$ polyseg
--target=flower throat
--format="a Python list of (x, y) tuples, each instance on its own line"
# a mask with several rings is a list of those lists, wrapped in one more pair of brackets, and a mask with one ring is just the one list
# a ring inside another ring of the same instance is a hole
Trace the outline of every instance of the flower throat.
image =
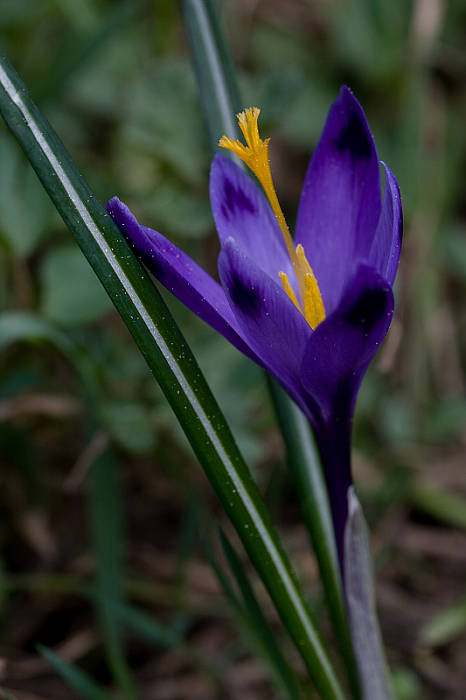
[(237, 115), (238, 123), (243, 134), (247, 145), (222, 135), (218, 146), (232, 151), (241, 159), (256, 176), (261, 184), (268, 199), (280, 227), (299, 287), (300, 302), (291, 286), (286, 273), (282, 271), (278, 272), (281, 281), (285, 292), (312, 328), (315, 329), (325, 318), (325, 311), (317, 280), (306, 257), (303, 246), (299, 244), (295, 247), (278, 199), (273, 182), (268, 155), (269, 138), (262, 140), (259, 135), (258, 126), (259, 108), (251, 107)]

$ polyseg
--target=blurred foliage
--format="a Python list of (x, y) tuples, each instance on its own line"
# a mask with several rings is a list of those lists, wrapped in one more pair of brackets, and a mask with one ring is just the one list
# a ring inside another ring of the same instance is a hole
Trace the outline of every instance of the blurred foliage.
[[(294, 221), (302, 178), (328, 109), (343, 82), (350, 85), (366, 110), (381, 156), (397, 174), (404, 199), (405, 241), (397, 289), (398, 307), (391, 333), (364, 382), (355, 419), (355, 477), (372, 523), (380, 533), (379, 560), (386, 561), (395, 545), (387, 535), (388, 524), (402, 517), (443, 529), (452, 526), (448, 493), (453, 491), (457, 526), (464, 522), (466, 486), (463, 476), (466, 414), (466, 205), (463, 174), (466, 163), (466, 53), (464, 47), (466, 7), (462, 0), (351, 0), (256, 2), (226, 0), (221, 4), (238, 67), (244, 103), (262, 107), (263, 133), (272, 135), (271, 158), (280, 196), (290, 222)], [(80, 491), (93, 457), (85, 394), (72, 367), (79, 357), (91, 374), (99, 425), (129, 469), (124, 478), (140, 489), (141, 513), (134, 498), (125, 499), (131, 524), (129, 555), (144, 515), (144, 530), (163, 526), (150, 506), (158, 485), (141, 488), (150, 463), (156, 464), (164, 490), (175, 496), (172, 516), (181, 532), (185, 502), (178, 492), (196, 491), (201, 499), (209, 499), (191, 467), (192, 457), (182, 434), (130, 338), (42, 190), (19, 147), (0, 124), (0, 322), (6, 339), (12, 312), (33, 315), (53, 331), (11, 331), (11, 343), (0, 341), (0, 463), (7, 516), (1, 528), (5, 572), (72, 571), (74, 559), (91, 549), (83, 535), (74, 536), (71, 523), (81, 532), (87, 522), (66, 486), (70, 478)], [(117, 193), (147, 225), (160, 229), (215, 275), (217, 245), (208, 200), (209, 149), (177, 5), (169, 0), (130, 2), (103, 0), (0, 0), (0, 37), (7, 54), (103, 201)], [(286, 532), (294, 530), (294, 497), (285, 478), (282, 454), (260, 371), (168, 296), (168, 300), (276, 514)], [(436, 647), (449, 631), (464, 632), (464, 593), (451, 582), (449, 595), (438, 596), (440, 610), (426, 608), (421, 644)], [(427, 698), (432, 678), (413, 646), (412, 655), (426, 688), (406, 669), (399, 667), (400, 697)], [(399, 665), (407, 662), (388, 623), (389, 656)], [(8, 613), (2, 635), (10, 631), (18, 594), (1, 603)], [(171, 584), (175, 610), (185, 592), (183, 576)], [(187, 656), (217, 688), (218, 672)], [(54, 341), (64, 333), (74, 349), (72, 361)], [(39, 509), (39, 536), (23, 524)], [(86, 658), (90, 671), (100, 666), (92, 647)], [(157, 577), (152, 569), (139, 571), (137, 559), (132, 564), (138, 576)], [(44, 333), (53, 339), (46, 343), (23, 343)], [(63, 504), (77, 513), (63, 526)], [(218, 665), (239, 657), (232, 649)], [(61, 640), (36, 637), (48, 646)], [(435, 487), (442, 486), (442, 499), (435, 500)], [(2, 646), (14, 643), (2, 636)]]

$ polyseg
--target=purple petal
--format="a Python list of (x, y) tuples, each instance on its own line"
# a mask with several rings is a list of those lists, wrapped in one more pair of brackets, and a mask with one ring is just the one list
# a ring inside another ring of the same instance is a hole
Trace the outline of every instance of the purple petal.
[(360, 265), (351, 282), (347, 285), (341, 302), (337, 309), (318, 326), (308, 341), (301, 369), (302, 384), (316, 403), (323, 422), (334, 420), (343, 420), (352, 414), (357, 391), (363, 375), (387, 332), (392, 318), (394, 302), (391, 286), (372, 268), (366, 265)]
[(227, 301), (225, 294), (220, 285), (180, 249), (158, 232), (140, 225), (127, 206), (114, 196), (107, 204), (107, 211), (138, 253), (148, 268), (160, 282), (198, 316), (216, 330), (227, 338), (230, 342), (254, 361), (259, 361), (244, 340)]
[(217, 154), (212, 163), (210, 178), (210, 194), (212, 210), (221, 244), (229, 238), (234, 238), (238, 247), (275, 281), (279, 279), (278, 273), (282, 271), (287, 273), (291, 284), (295, 285), (295, 277), (280, 228), (268, 201), (258, 186), (231, 159)]
[(343, 87), (338, 98), (330, 109), (323, 132), (308, 169), (301, 197), (297, 223), (296, 242), (302, 244), (319, 283), (327, 315), (335, 309), (354, 270), (355, 262), (367, 260), (381, 211), (381, 192), (379, 166), (375, 144), (362, 108), (348, 87)]
[(299, 378), (299, 370), (307, 341), (312, 333), (311, 328), (290, 300), (279, 284), (275, 282), (239, 248), (231, 237), (224, 242), (218, 261), (220, 279), (234, 314), (248, 343), (268, 370), (278, 378), (298, 403), (302, 405), (302, 391)]
[(372, 268), (366, 265), (360, 265), (353, 279), (346, 287), (341, 304), (329, 317), (318, 326), (308, 342), (301, 369), (302, 384), (308, 393), (307, 414), (313, 424), (327, 482), (340, 565), (343, 561), (343, 544), (344, 530), (347, 518), (347, 492), (352, 480), (350, 454), (351, 422), (357, 391), (365, 371), (386, 334), (392, 317), (394, 301), (391, 286)]
[(402, 234), (403, 226), (401, 201), (399, 187), (395, 176), (384, 162), (385, 176), (386, 181), (384, 199), (380, 218), (370, 252), (369, 261), (392, 286), (396, 275), (401, 249)]

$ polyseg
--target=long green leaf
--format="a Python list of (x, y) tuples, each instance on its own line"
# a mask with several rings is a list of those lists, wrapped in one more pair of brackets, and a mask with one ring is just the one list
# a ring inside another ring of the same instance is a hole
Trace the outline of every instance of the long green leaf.
[(309, 423), (299, 408), (284, 395), (284, 391), (275, 381), (270, 380), (270, 389), (285, 441), (289, 463), (300, 502), (302, 514), (309, 533), (318, 562), (330, 613), (340, 648), (347, 667), (349, 684), (355, 697), (359, 697), (359, 682), (347, 619), (332, 520), (325, 479), (318, 452)]
[(45, 319), (29, 312), (13, 311), (0, 314), (0, 351), (13, 343), (21, 342), (34, 343), (49, 343), (65, 357), (75, 369), (81, 380), (89, 408), (94, 408), (97, 400), (97, 391), (96, 378), (90, 363), (86, 359), (72, 340), (56, 326)]
[(245, 613), (251, 630), (265, 660), (270, 668), (277, 685), (281, 689), (283, 697), (298, 700), (301, 696), (298, 680), (285, 657), (261, 608), (239, 558), (233, 547), (223, 531), (221, 529), (220, 536), (223, 550), (242, 596), (245, 608)]
[(466, 599), (463, 599), (435, 613), (422, 627), (420, 633), (420, 638), (423, 644), (430, 647), (436, 647), (448, 643), (455, 637), (462, 634), (466, 631)]
[(96, 588), (95, 603), (103, 634), (107, 658), (115, 680), (128, 699), (138, 698), (135, 684), (125, 658), (122, 626), (116, 612), (123, 606), (123, 584), (124, 580), (123, 561), (124, 553), (123, 549), (124, 533), (121, 492), (117, 472), (117, 463), (111, 451), (107, 448), (97, 456), (92, 465), (90, 483), (91, 536), (96, 563)]
[(194, 63), (211, 144), (215, 148), (220, 137), (225, 134), (233, 139), (236, 134), (236, 124), (234, 116), (240, 107), (240, 99), (235, 77), (234, 66), (223, 31), (216, 4), (210, 0), (182, 0), (181, 4), (186, 28), (189, 38)]
[(466, 498), (439, 487), (431, 488), (424, 485), (419, 485), (415, 484), (412, 489), (410, 496), (411, 502), (418, 508), (430, 516), (450, 525), (457, 528), (466, 529)]
[(187, 626), (184, 621), (179, 619), (174, 621), (171, 625), (162, 625), (146, 613), (139, 610), (133, 606), (123, 605), (117, 610), (117, 614), (122, 623), (132, 630), (139, 636), (156, 645), (166, 648), (174, 648), (179, 646), (183, 643)]
[(267, 511), (221, 412), (201, 373), (189, 348), (150, 279), (134, 256), (129, 246), (79, 172), (57, 136), (28, 96), (25, 87), (4, 56), (0, 57), (0, 110), (7, 124), (20, 143), (50, 196), (108, 293), (134, 338), (172, 407), (210, 481), (234, 525), (298, 648), (323, 699), (343, 698), (342, 692), (333, 670), (274, 529)]
[[(79, 32), (70, 32), (64, 39), (62, 47), (57, 54), (53, 56), (53, 68), (48, 64), (43, 76), (34, 87), (33, 97), (38, 101), (57, 99), (71, 79), (80, 72), (86, 70), (98, 53), (102, 52), (110, 41), (114, 40), (116, 35), (125, 28), (132, 15), (138, 10), (141, 4), (141, 0), (125, 0), (111, 5), (109, 10), (103, 18), (98, 22), (93, 21)], [(67, 4), (71, 10), (73, 7), (77, 17), (82, 17), (84, 13), (75, 0), (71, 0)]]
[(79, 693), (81, 697), (90, 700), (110, 700), (110, 696), (99, 686), (83, 671), (69, 662), (62, 659), (58, 656), (49, 648), (38, 644), (38, 648), (41, 653), (54, 668), (57, 673), (68, 686)]
[[(335, 540), (326, 487), (316, 446), (307, 421), (302, 413), (274, 379), (269, 377), (268, 384), (287, 450), (288, 460), (300, 498), (303, 517), (310, 534), (318, 562), (336, 635), (347, 669), (349, 682), (355, 697), (359, 695), (357, 675), (344, 604)], [(209, 132), (211, 146), (214, 151), (220, 137), (224, 134), (232, 138), (237, 138), (237, 129), (232, 117), (241, 107), (233, 62), (214, 0), (182, 0), (182, 8), (199, 86), (202, 105)]]

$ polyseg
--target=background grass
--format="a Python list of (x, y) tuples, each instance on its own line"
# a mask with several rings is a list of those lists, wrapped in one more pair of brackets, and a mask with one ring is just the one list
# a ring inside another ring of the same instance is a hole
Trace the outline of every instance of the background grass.
[[(35, 647), (41, 643), (80, 669), (105, 692), (145, 698), (271, 698), (273, 681), (221, 591), (199, 541), (222, 516), (174, 418), (127, 333), (7, 130), (0, 124), (0, 489), (2, 550), (0, 652), (6, 663), (0, 670), (0, 686), (19, 700), (83, 697), (66, 686)], [(262, 108), (262, 133), (272, 135), (271, 160), (280, 198), (292, 225), (307, 163), (329, 108), (343, 82), (351, 86), (366, 110), (381, 156), (397, 174), (403, 194), (406, 233), (397, 290), (397, 313), (388, 338), (364, 382), (357, 406), (354, 441), (355, 479), (373, 530), (382, 626), (401, 698), (460, 698), (464, 694), (466, 543), (465, 399), (466, 285), (465, 116), (466, 53), (462, 44), (466, 15), (462, 0), (404, 0), (246, 1), (221, 3), (247, 106), (254, 103)], [(100, 0), (0, 0), (0, 39), (10, 59), (102, 200), (118, 193), (145, 223), (161, 230), (215, 274), (217, 244), (208, 201), (209, 148), (177, 4), (169, 1), (122, 3)], [(169, 297), (169, 303), (196, 354), (279, 525), (325, 631), (327, 626), (314, 564), (284, 462), (283, 451), (261, 372)], [(86, 407), (91, 399), (98, 407), (99, 431), (91, 435)], [(259, 586), (255, 591), (279, 637), (281, 631)], [(12, 311), (35, 315), (18, 332), (18, 318)]]

